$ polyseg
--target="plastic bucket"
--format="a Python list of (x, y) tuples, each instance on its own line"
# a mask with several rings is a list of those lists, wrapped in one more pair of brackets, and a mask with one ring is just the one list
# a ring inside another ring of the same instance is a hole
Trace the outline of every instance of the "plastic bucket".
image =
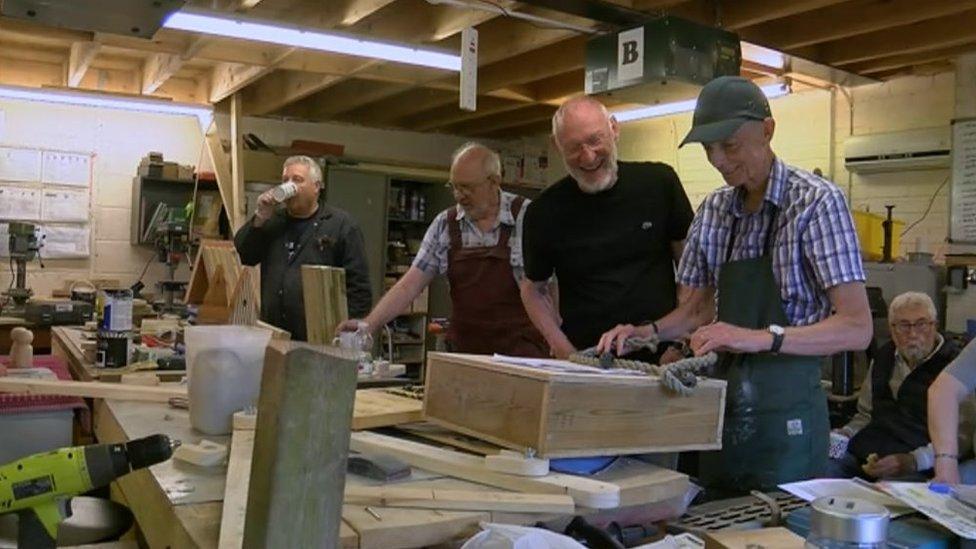
[(213, 435), (226, 434), (232, 432), (232, 414), (249, 406), (256, 406), (260, 388), (265, 350), (271, 338), (271, 331), (248, 326), (221, 325), (188, 327), (185, 332), (190, 417), (191, 427), (203, 433)]

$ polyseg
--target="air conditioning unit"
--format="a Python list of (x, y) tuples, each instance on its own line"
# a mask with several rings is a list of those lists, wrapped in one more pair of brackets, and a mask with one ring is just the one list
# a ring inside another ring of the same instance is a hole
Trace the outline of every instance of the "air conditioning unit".
[(950, 126), (938, 127), (849, 137), (844, 144), (845, 168), (851, 172), (867, 174), (908, 170), (944, 169), (950, 168), (951, 142)]

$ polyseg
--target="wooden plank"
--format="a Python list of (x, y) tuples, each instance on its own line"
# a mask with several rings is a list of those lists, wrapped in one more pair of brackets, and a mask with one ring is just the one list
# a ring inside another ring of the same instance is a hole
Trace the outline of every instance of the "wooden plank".
[(327, 345), (332, 343), (337, 325), (348, 318), (345, 276), (345, 270), (337, 267), (314, 265), (303, 265), (301, 269), (302, 273), (302, 285), (305, 307), (307, 338), (309, 343)]
[(218, 549), (240, 549), (242, 545), (251, 468), (251, 458), (253, 451), (255, 433), (253, 429), (235, 429), (232, 436), (227, 472), (220, 527), (220, 535), (218, 545)]
[(397, 429), (412, 435), (477, 454), (488, 456), (498, 454), (502, 448), (498, 446), (467, 435), (461, 434), (432, 423), (424, 422), (397, 425)]
[(614, 508), (620, 505), (620, 489), (616, 485), (577, 476), (553, 473), (543, 477), (522, 477), (489, 471), (485, 466), (483, 458), (432, 447), (427, 445), (365, 431), (352, 433), (351, 448), (366, 453), (390, 453), (419, 468), (513, 491), (549, 494), (569, 494), (578, 505), (596, 508)]
[(432, 546), (450, 541), (468, 538), (479, 530), (478, 523), (491, 520), (491, 514), (487, 512), (426, 510), (399, 508), (370, 509), (373, 513), (366, 510), (370, 506), (356, 505), (343, 505), (343, 519), (355, 530), (359, 538), (359, 549), (407, 549)]
[(341, 512), (357, 373), (357, 363), (340, 355), (327, 352), (323, 348), (294, 342), (272, 341), (267, 349), (261, 387), (244, 533), (244, 547), (332, 547), (338, 545), (341, 523)]
[(241, 126), (242, 122), (242, 100), (239, 93), (234, 93), (231, 97), (230, 113), (231, 161), (231, 170), (233, 190), (233, 202), (230, 207), (234, 212), (235, 224), (232, 229), (236, 233), (246, 220), (245, 203), (245, 181), (243, 171), (243, 134)]
[(129, 400), (156, 402), (165, 402), (174, 397), (187, 397), (186, 387), (176, 386), (144, 386), (82, 381), (48, 380), (22, 379), (6, 376), (0, 378), (0, 392), (21, 393), (36, 395), (56, 395), (75, 396), (87, 398)]
[(78, 87), (92, 62), (97, 55), (101, 46), (98, 42), (84, 42), (80, 41), (72, 43), (70, 50), (67, 77), (66, 79), (68, 87)]
[(382, 389), (361, 389), (356, 392), (352, 430), (363, 430), (416, 422), (422, 420), (422, 411), (423, 405), (421, 400), (391, 394)]
[(215, 121), (206, 134), (206, 142), (209, 158), (214, 169), (221, 198), (228, 216), (228, 220), (231, 225), (236, 227), (237, 220), (234, 216), (233, 208), (234, 200), (230, 161), (223, 147)]
[[(230, 302), (231, 310), (229, 323), (239, 325), (257, 325), (260, 317), (260, 294), (258, 288), (259, 280), (259, 273), (256, 266), (243, 266), (240, 275)], [(276, 331), (284, 334), (286, 339), (290, 339), (289, 333), (266, 324), (265, 328), (272, 328)]]
[(158, 53), (152, 55), (147, 58), (143, 65), (142, 88), (142, 93), (147, 95), (155, 92), (168, 80), (180, 70), (185, 62), (184, 58), (178, 55)]
[(782, 527), (774, 527), (756, 530), (738, 531), (731, 530), (710, 532), (706, 535), (705, 544), (705, 549), (750, 549), (758, 547), (769, 549), (802, 549), (805, 545), (804, 539), (786, 528)]
[(547, 494), (530, 494), (510, 492), (484, 491), (447, 490), (390, 486), (347, 486), (345, 490), (345, 504), (372, 505), (387, 507), (419, 508), (455, 510), (495, 511), (538, 513), (573, 513), (575, 509), (574, 500), (569, 495)]

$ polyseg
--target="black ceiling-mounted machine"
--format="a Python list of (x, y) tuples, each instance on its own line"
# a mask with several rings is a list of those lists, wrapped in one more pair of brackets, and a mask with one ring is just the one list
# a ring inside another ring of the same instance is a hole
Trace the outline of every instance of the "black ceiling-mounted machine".
[(0, 14), (8, 17), (35, 22), (46, 26), (94, 32), (100, 32), (148, 38), (152, 38), (169, 16), (183, 7), (187, 0), (0, 0)]

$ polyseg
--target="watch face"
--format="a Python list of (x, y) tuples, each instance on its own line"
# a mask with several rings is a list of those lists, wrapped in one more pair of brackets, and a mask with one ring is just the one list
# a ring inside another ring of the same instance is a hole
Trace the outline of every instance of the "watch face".
[(778, 335), (783, 335), (785, 332), (784, 328), (781, 326), (773, 324), (769, 326), (768, 330), (772, 333)]

